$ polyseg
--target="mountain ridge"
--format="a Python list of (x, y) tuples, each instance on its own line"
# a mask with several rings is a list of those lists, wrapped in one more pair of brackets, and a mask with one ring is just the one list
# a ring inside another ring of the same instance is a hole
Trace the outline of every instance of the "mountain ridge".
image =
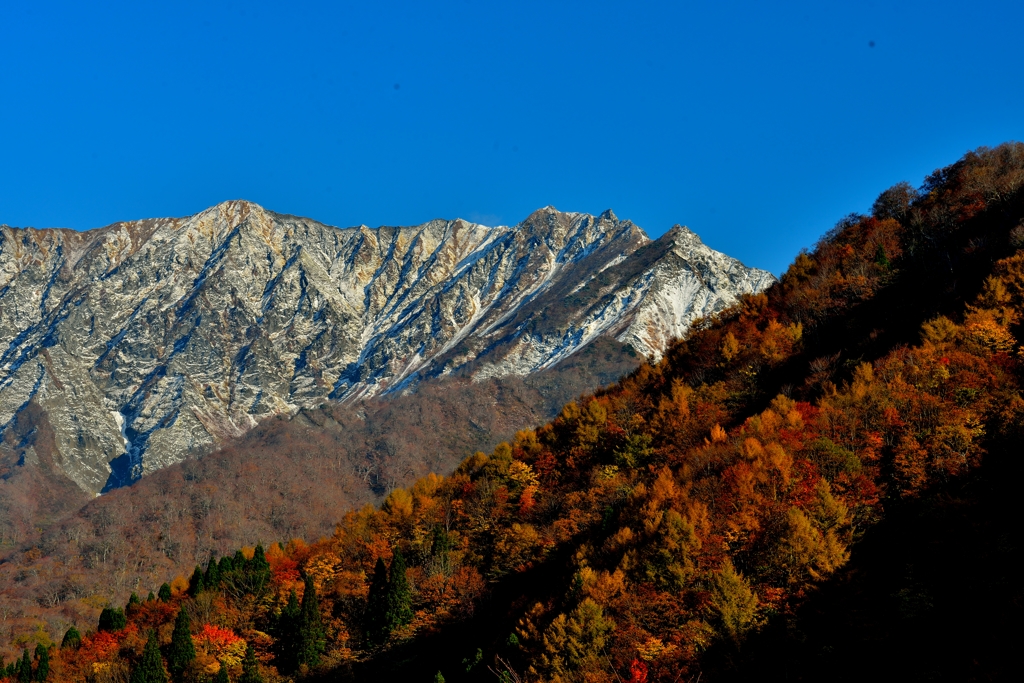
[[(188, 217), (121, 222), (89, 231), (0, 227), (0, 325), (0, 433), (33, 401), (49, 415), (56, 434), (57, 464), (82, 488), (96, 492), (132, 482), (142, 475), (246, 432), (263, 419), (332, 401), (346, 402), (413, 388), (423, 379), (467, 372), (478, 378), (525, 375), (551, 367), (602, 335), (610, 335), (644, 355), (658, 355), (670, 338), (683, 335), (694, 318), (710, 316), (774, 282), (774, 277), (705, 247), (693, 233), (680, 227), (653, 241), (639, 227), (608, 210), (598, 216), (541, 208), (515, 226), (488, 227), (462, 220), (435, 219), (414, 227), (336, 228), (311, 219), (275, 213), (251, 202), (233, 199)], [(650, 258), (652, 248), (672, 263)]]

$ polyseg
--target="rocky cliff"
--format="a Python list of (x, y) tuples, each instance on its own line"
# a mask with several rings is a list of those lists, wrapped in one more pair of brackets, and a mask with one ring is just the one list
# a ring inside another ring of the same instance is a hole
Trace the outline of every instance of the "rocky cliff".
[(54, 463), (85, 490), (97, 492), (124, 484), (253, 427), (260, 419), (318, 405), (413, 389), (421, 379), (456, 373), (480, 378), (528, 374), (548, 368), (602, 336), (612, 337), (644, 354), (658, 355), (670, 338), (684, 334), (695, 318), (710, 315), (775, 282), (772, 276), (707, 248), (691, 231), (678, 226), (653, 243), (637, 226), (608, 212), (598, 216), (541, 209), (516, 226), (491, 228), (458, 220), (435, 220), (416, 227), (335, 228), (307, 219), (273, 213), (251, 203), (234, 200), (187, 218), (134, 221), (85, 232), (0, 227), (0, 432), (6, 432), (29, 406), (43, 411), (54, 434)]

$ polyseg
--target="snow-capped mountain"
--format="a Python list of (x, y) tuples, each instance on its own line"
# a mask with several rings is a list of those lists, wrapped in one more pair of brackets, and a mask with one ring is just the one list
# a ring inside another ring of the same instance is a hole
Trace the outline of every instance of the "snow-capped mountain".
[(541, 209), (514, 227), (487, 227), (460, 220), (436, 220), (414, 227), (334, 228), (312, 220), (273, 213), (249, 202), (232, 200), (187, 218), (132, 221), (90, 231), (0, 228), (0, 433), (31, 404), (43, 410), (54, 435), (55, 464), (84, 489), (95, 492), (120, 485), (252, 428), (260, 419), (326, 403), (414, 389), (421, 379), (460, 372), (485, 377), (528, 374), (554, 365), (602, 335), (610, 336), (646, 355), (658, 355), (671, 338), (683, 335), (695, 318), (711, 315), (774, 282), (773, 276), (708, 248), (689, 229), (677, 227), (653, 242), (635, 225), (608, 211), (598, 216)]

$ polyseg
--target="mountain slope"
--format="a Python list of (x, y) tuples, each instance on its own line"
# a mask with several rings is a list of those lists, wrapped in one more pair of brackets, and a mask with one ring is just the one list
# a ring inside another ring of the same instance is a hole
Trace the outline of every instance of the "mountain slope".
[[(58, 631), (67, 622), (86, 624), (93, 622), (95, 600), (120, 600), (122, 593), (162, 582), (167, 577), (190, 574), (195, 564), (263, 539), (312, 539), (331, 536), (342, 513), (381, 501), (391, 489), (410, 485), (433, 472), (450, 472), (473, 451), (489, 451), (521, 430), (556, 417), (562, 405), (597, 386), (606, 386), (634, 369), (638, 362), (611, 340), (601, 339), (552, 368), (528, 376), (481, 380), (449, 377), (424, 381), (416, 392), (310, 409), (268, 420), (213, 452), (168, 467), (90, 501), (70, 480), (51, 474), (44, 463), (0, 461), (0, 597), (0, 606), (7, 611), (6, 625), (17, 632), (41, 622)], [(9, 434), (10, 445), (25, 454), (44, 453), (52, 432), (38, 408), (30, 407)], [(23, 563), (27, 553), (34, 558), (30, 569)]]
[[(148, 627), (166, 645), (175, 613), (184, 609), (197, 629), (252, 646), (266, 679), (382, 680), (430, 677), (439, 670), (446, 680), (647, 681), (777, 679), (863, 678), (862, 672), (891, 671), (881, 657), (890, 651), (928, 665), (928, 678), (999, 680), (1020, 666), (1006, 645), (1019, 641), (1022, 589), (1012, 561), (1022, 548), (1020, 525), (984, 516), (1013, 514), (1013, 502), (982, 504), (988, 492), (1012, 494), (1016, 480), (994, 489), (976, 484), (1020, 473), (1018, 446), (1024, 430), (1024, 377), (1020, 349), (1024, 331), (1024, 144), (977, 151), (927, 178), (919, 192), (903, 183), (881, 194), (870, 216), (847, 217), (810, 252), (800, 254), (780, 282), (670, 345), (660, 362), (646, 363), (617, 384), (566, 405), (555, 420), (466, 459), (450, 476), (429, 475), (390, 493), (382, 505), (344, 514), (333, 535), (309, 545), (297, 539), (241, 549), (218, 567), (176, 579), (161, 601), (129, 604), (126, 629), (86, 635), (80, 647), (54, 656), (62, 680), (137, 667)], [(883, 628), (899, 647), (871, 648), (872, 615), (854, 614), (849, 631), (870, 645), (862, 651), (810, 626), (845, 622), (841, 614), (815, 619), (832, 576), (849, 581), (852, 591), (839, 590), (838, 603), (892, 610)], [(63, 567), (39, 548), (24, 549), (3, 568), (15, 584)], [(100, 513), (53, 533), (42, 546), (73, 560), (82, 547), (82, 525), (103, 523)], [(240, 670), (199, 633), (196, 668)], [(894, 572), (885, 563), (885, 546), (901, 545), (894, 557), (945, 565)], [(957, 645), (944, 651), (922, 641), (922, 622), (936, 619), (953, 634), (923, 629)], [(802, 661), (791, 671), (786, 657), (774, 657), (772, 634)], [(86, 506), (97, 513), (107, 500), (129, 501), (130, 488)], [(17, 644), (53, 637), (41, 631), (11, 638)], [(968, 586), (935, 586), (959, 575), (971, 581)], [(971, 553), (979, 550), (996, 563), (979, 567)], [(949, 538), (955, 534), (982, 532), (984, 540)], [(979, 596), (983, 604), (956, 607), (966, 596)], [(848, 667), (834, 652), (860, 660)]]
[[(408, 228), (333, 228), (311, 220), (275, 214), (249, 202), (228, 202), (188, 218), (135, 221), (88, 232), (0, 228), (0, 429), (7, 430), (30, 402), (45, 413), (54, 433), (53, 462), (86, 491), (108, 490), (246, 432), (263, 419), (336, 400), (345, 401), (412, 388), (425, 378), (468, 373), (478, 377), (525, 375), (553, 366), (601, 335), (611, 334), (644, 354), (659, 354), (668, 339), (683, 334), (694, 317), (709, 315), (770, 284), (775, 278), (708, 249), (691, 232), (678, 228), (653, 244), (638, 227), (607, 212), (598, 217), (542, 209), (512, 229), (438, 220)], [(554, 292), (568, 292), (587, 305), (575, 306), (560, 302)]]

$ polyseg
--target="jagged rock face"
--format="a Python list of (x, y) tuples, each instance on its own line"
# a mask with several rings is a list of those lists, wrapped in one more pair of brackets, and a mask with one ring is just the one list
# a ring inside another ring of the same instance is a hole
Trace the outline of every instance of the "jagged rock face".
[(413, 389), (421, 378), (460, 372), (482, 377), (530, 373), (553, 365), (603, 334), (612, 336), (644, 354), (658, 355), (670, 338), (683, 335), (694, 318), (710, 315), (735, 302), (739, 295), (768, 287), (774, 278), (704, 246), (692, 232), (678, 226), (654, 243), (636, 226), (607, 212), (597, 217), (542, 208), (518, 226), (490, 228), (461, 221), (436, 220), (416, 227), (336, 229), (307, 219), (275, 214), (249, 202), (228, 202), (188, 218), (137, 221), (86, 232), (0, 228), (0, 431), (32, 402), (44, 410), (56, 436), (55, 463), (85, 490), (96, 492), (125, 483), (245, 431), (263, 418), (325, 403)]

